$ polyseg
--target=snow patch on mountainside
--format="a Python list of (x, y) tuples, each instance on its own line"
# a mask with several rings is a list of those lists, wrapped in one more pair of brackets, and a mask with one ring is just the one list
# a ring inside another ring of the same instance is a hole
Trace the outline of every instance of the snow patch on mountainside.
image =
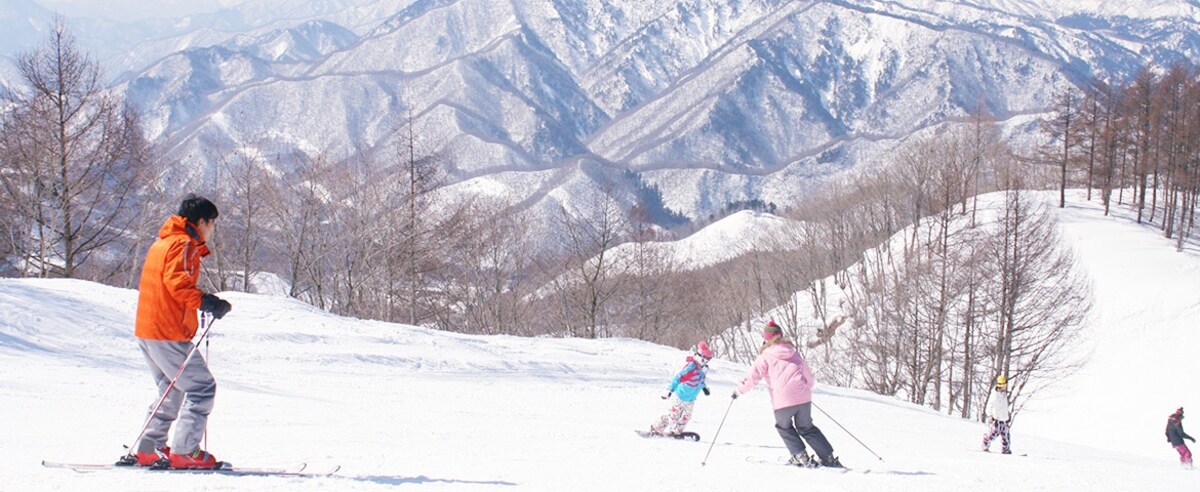
[(679, 270), (695, 270), (733, 259), (752, 251), (771, 251), (788, 247), (788, 240), (801, 224), (767, 213), (744, 210), (730, 215), (708, 226), (685, 238), (674, 241), (652, 241), (644, 243), (625, 243), (616, 247), (612, 253), (615, 258), (630, 261), (638, 248), (649, 248), (655, 257), (662, 258)]

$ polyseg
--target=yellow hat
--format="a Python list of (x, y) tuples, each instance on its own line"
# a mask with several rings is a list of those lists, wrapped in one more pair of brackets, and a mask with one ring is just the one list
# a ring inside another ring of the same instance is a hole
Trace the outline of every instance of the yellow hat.
[(996, 385), (999, 386), (1004, 387), (1007, 383), (1007, 379), (1005, 375), (1001, 374), (996, 379)]

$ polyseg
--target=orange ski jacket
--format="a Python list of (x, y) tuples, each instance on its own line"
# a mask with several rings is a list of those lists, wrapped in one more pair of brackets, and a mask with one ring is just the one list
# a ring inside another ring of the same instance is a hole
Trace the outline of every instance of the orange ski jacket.
[(198, 309), (201, 303), (202, 292), (197, 286), (201, 258), (210, 253), (195, 231), (195, 227), (182, 216), (172, 215), (159, 230), (159, 238), (149, 248), (143, 267), (140, 281), (135, 334), (138, 338), (169, 341), (191, 341), (198, 328)]

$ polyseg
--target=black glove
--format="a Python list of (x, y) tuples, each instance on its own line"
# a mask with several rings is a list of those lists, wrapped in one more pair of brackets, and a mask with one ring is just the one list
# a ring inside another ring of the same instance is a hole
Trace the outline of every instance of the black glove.
[(668, 391), (668, 393), (667, 393), (660, 398), (666, 400), (667, 399), (671, 397), (673, 393), (672, 391)]
[(1192, 441), (1194, 443), (1197, 441), (1194, 438), (1190, 437), (1187, 438)]
[(738, 390), (734, 390), (731, 395), (732, 399), (737, 399), (739, 395), (737, 391)]
[(228, 302), (212, 294), (206, 293), (202, 295), (200, 310), (211, 313), (216, 319), (220, 319), (231, 310), (231, 304)]
[(702, 388), (703, 393), (707, 396), (710, 396), (711, 393), (708, 387), (706, 386)]

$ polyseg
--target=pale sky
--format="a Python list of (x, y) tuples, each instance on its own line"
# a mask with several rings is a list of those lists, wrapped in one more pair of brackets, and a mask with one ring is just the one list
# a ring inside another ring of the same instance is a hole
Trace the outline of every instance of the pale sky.
[(48, 9), (56, 11), (68, 16), (81, 16), (105, 18), (112, 20), (128, 21), (154, 17), (176, 17), (213, 11), (244, 2), (246, 0), (34, 0)]

